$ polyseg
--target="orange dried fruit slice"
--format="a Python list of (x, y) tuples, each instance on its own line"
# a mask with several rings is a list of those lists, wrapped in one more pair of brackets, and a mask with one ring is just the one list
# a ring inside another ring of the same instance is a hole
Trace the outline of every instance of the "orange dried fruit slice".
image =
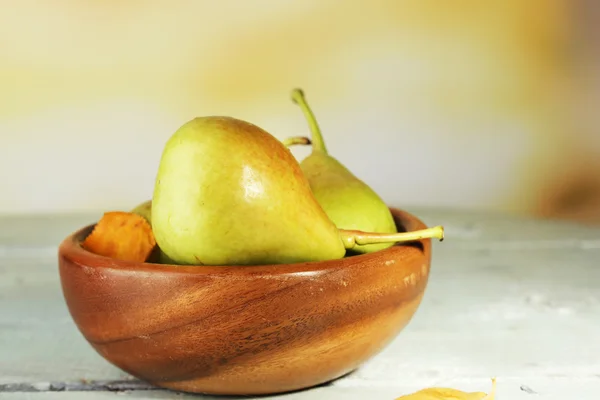
[(156, 245), (156, 242), (150, 225), (145, 218), (137, 214), (131, 212), (115, 211), (105, 213), (95, 226), (93, 230), (82, 243), (83, 248), (96, 254), (121, 260), (139, 262), (145, 262), (152, 253)]
[(496, 392), (496, 379), (492, 378), (492, 388), (489, 394), (481, 392), (465, 392), (450, 388), (427, 388), (411, 394), (397, 398), (396, 400), (494, 400)]

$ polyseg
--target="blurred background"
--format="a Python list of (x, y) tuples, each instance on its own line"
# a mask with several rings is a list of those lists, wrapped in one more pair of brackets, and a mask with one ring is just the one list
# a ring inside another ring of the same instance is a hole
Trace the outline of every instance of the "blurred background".
[[(163, 144), (178, 127), (196, 115), (225, 114), (252, 121), (280, 139), (309, 132), (301, 112), (290, 100), (290, 89), (302, 87), (321, 125), (330, 152), (381, 194), (389, 204), (401, 207), (423, 206), (491, 210), (600, 224), (600, 23), (600, 2), (589, 0), (457, 0), (452, 2), (425, 0), (306, 0), (302, 1), (106, 0), (2, 1), (0, 25), (0, 214), (129, 209), (150, 197)], [(307, 147), (292, 150), (299, 159), (309, 153)]]

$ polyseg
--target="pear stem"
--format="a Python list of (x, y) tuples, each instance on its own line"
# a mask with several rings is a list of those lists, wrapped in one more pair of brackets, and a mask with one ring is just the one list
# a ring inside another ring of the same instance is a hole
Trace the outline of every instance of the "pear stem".
[(313, 150), (317, 150), (327, 154), (328, 152), (323, 139), (321, 131), (314, 115), (305, 98), (304, 91), (303, 93), (302, 89), (297, 88), (292, 90), (292, 99), (301, 109), (305, 116), (310, 128)]
[(441, 225), (436, 227), (408, 232), (392, 233), (380, 233), (366, 232), (355, 230), (339, 230), (343, 242), (346, 249), (351, 249), (358, 245), (376, 244), (394, 242), (408, 242), (435, 238), (442, 242), (444, 238), (444, 229)]
[(297, 136), (295, 137), (290, 137), (283, 140), (282, 141), (283, 145), (287, 147), (289, 147), (293, 145), (308, 145), (312, 144), (310, 138), (302, 136)]

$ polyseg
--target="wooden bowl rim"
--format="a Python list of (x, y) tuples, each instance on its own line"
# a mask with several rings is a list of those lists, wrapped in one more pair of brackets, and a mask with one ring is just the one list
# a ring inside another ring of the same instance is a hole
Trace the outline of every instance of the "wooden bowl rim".
[[(95, 222), (78, 230), (66, 237), (59, 246), (59, 256), (67, 259), (79, 266), (97, 268), (135, 271), (151, 273), (155, 272), (181, 274), (227, 274), (256, 275), (267, 274), (271, 275), (294, 274), (316, 274), (329, 270), (342, 269), (358, 264), (362, 264), (378, 258), (395, 259), (401, 253), (415, 247), (405, 244), (399, 244), (376, 252), (357, 255), (340, 259), (299, 263), (263, 265), (237, 266), (216, 266), (161, 264), (146, 262), (135, 262), (116, 259), (96, 254), (84, 249), (81, 245), (84, 236), (95, 226)], [(393, 216), (400, 222), (399, 228), (409, 231), (428, 228), (419, 218), (407, 211), (396, 208), (390, 207)], [(425, 239), (418, 242), (430, 241), (432, 239)]]

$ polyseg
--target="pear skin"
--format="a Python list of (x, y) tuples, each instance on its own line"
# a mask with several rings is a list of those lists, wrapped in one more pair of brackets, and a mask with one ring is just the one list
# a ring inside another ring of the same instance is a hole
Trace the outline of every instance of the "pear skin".
[(151, 226), (151, 213), (152, 201), (148, 200), (142, 203), (141, 203), (131, 210), (131, 212), (139, 215), (146, 219), (150, 224)]
[[(317, 150), (314, 151), (302, 161), (301, 166), (310, 184), (315, 197), (326, 213), (339, 229), (381, 233), (397, 233), (396, 224), (388, 207), (378, 195), (367, 185), (353, 174), (335, 158)], [(393, 246), (393, 242), (376, 244), (358, 245), (349, 250), (353, 253), (366, 253), (380, 250)]]
[[(152, 200), (147, 200), (134, 208), (131, 212), (139, 215), (146, 219), (152, 227), (151, 211), (152, 207)], [(160, 248), (160, 246), (156, 246), (155, 255), (154, 253), (151, 259), (161, 264), (176, 264), (173, 260), (168, 257)]]
[[(388, 207), (378, 194), (363, 181), (357, 177), (340, 162), (329, 154), (325, 145), (320, 129), (314, 116), (305, 99), (304, 94), (301, 89), (293, 89), (292, 94), (293, 101), (300, 106), (308, 122), (311, 132), (312, 152), (300, 164), (303, 171), (309, 182), (313, 194), (326, 213), (339, 229), (346, 230), (355, 230), (376, 233), (397, 233), (397, 228), (391, 212)], [(382, 250), (395, 244), (392, 242), (375, 244), (357, 245), (348, 251), (355, 253), (366, 253)], [(284, 143), (295, 144), (302, 144), (302, 140), (292, 138)]]
[(154, 188), (151, 215), (153, 229), (157, 243), (164, 253), (178, 264), (199, 265), (259, 265), (319, 261), (342, 258), (345, 254), (345, 246), (335, 224), (330, 220), (313, 195), (310, 186), (297, 161), (288, 149), (271, 134), (251, 123), (230, 117), (209, 116), (196, 118), (182, 125), (167, 141), (161, 157)]

